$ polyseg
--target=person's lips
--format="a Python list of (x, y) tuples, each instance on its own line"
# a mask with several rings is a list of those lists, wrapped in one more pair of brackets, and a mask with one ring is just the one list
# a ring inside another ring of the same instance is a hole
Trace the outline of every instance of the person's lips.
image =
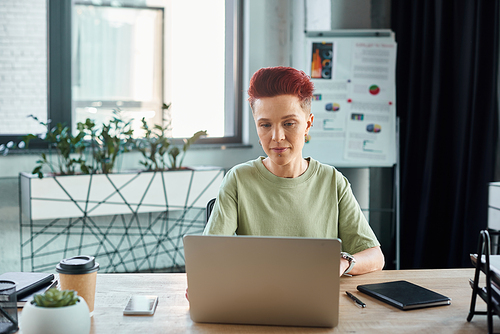
[(270, 149), (272, 150), (272, 151), (278, 154), (284, 153), (284, 152), (289, 149), (286, 147), (275, 147)]

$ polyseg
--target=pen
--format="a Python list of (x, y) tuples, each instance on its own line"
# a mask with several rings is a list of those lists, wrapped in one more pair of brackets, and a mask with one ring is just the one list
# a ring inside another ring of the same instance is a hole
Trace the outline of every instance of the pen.
[(50, 289), (50, 288), (57, 287), (58, 282), (59, 281), (55, 280), (47, 287), (46, 291)]
[(366, 306), (367, 305), (351, 293), (347, 291), (346, 290), (346, 294), (354, 301), (356, 305), (362, 308), (365, 308)]

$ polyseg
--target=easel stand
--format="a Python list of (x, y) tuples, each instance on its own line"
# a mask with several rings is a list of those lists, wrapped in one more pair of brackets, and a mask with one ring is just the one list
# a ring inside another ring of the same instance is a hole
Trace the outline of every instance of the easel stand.
[[(500, 231), (484, 230), (480, 232), (474, 280), (470, 282), (472, 287), (472, 293), (470, 310), (467, 319), (469, 323), (475, 315), (487, 315), (488, 333), (493, 333), (493, 314), (500, 315), (500, 307), (497, 300), (493, 303), (491, 281), (493, 273), (492, 273), (490, 265), (491, 246), (490, 239), (490, 234), (497, 236), (500, 235)], [(487, 311), (475, 311), (477, 294), (487, 303)], [(481, 271), (486, 274), (486, 288), (479, 288), (479, 275)]]

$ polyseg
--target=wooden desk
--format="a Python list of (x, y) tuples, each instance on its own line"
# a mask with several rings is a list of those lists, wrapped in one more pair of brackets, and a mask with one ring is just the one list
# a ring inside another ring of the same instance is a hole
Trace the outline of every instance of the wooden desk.
[[(470, 324), (466, 320), (470, 304), (471, 290), (468, 280), (473, 277), (474, 269), (448, 269), (444, 270), (417, 270), (383, 271), (355, 277), (341, 277), (340, 294), (340, 316), (338, 328), (318, 328), (209, 324), (193, 323), (189, 316), (189, 305), (184, 296), (187, 284), (185, 274), (98, 274), (95, 311), (92, 320), (91, 333), (276, 333), (487, 333), (486, 316), (476, 315)], [(407, 280), (434, 290), (451, 298), (452, 305), (407, 311), (402, 311), (356, 291), (356, 285), (381, 282), (392, 280)], [(123, 316), (122, 312), (129, 295), (134, 293), (159, 295), (159, 302), (155, 315), (151, 317)], [(345, 294), (346, 290), (352, 292), (368, 305), (365, 309), (358, 308)], [(485, 303), (478, 297), (477, 310), (486, 310)], [(499, 330), (500, 320), (495, 317), (494, 329)]]

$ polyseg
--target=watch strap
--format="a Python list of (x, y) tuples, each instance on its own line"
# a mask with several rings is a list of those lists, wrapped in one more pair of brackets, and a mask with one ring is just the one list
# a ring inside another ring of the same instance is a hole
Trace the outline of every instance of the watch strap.
[(349, 267), (345, 270), (343, 274), (346, 274), (350, 272), (354, 266), (356, 262), (354, 257), (350, 254), (346, 252), (341, 252), (341, 258), (342, 258), (346, 259), (349, 263)]

